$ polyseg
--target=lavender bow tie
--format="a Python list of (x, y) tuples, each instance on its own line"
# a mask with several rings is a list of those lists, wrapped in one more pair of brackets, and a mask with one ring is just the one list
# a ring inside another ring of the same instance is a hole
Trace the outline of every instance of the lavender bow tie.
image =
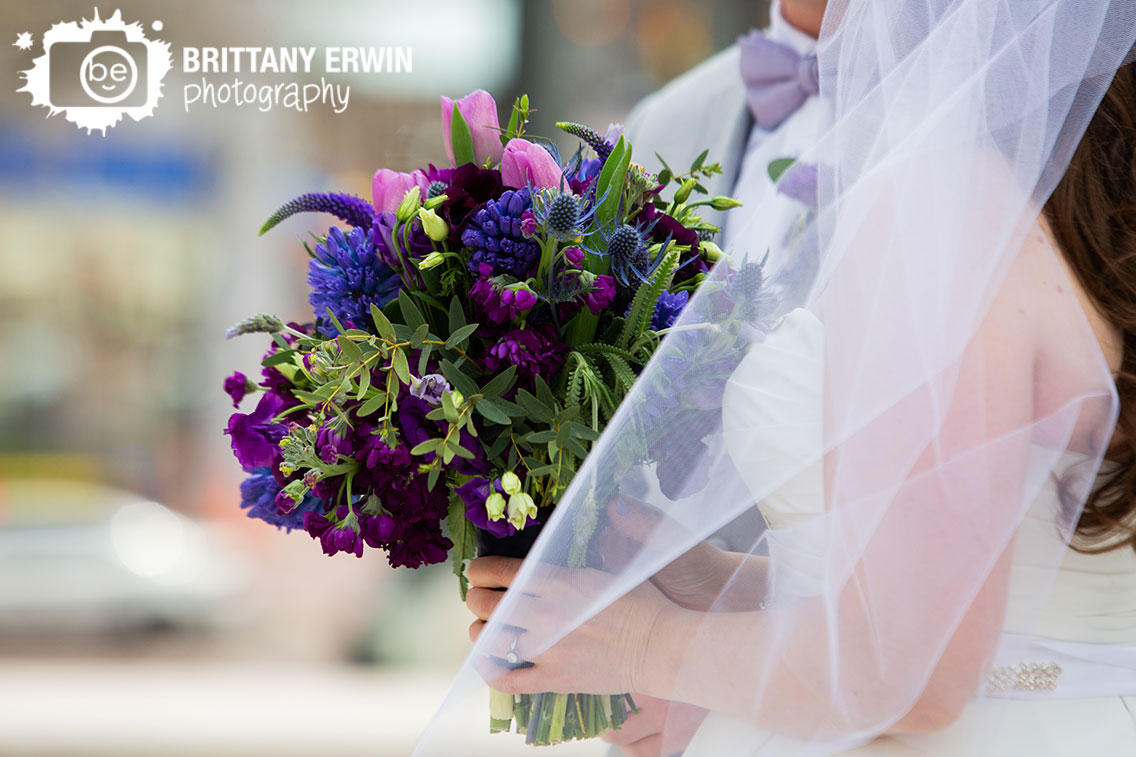
[(816, 54), (803, 56), (788, 46), (768, 39), (760, 32), (755, 30), (738, 40), (741, 51), (741, 74), (746, 86), (749, 107), (758, 125), (767, 130), (774, 129), (803, 104), (807, 98), (819, 93), (819, 72)]

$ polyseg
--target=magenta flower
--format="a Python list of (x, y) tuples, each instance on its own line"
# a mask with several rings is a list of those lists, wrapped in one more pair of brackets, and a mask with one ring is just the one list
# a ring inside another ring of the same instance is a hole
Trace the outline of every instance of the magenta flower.
[(609, 307), (614, 299), (616, 292), (615, 278), (607, 275), (596, 275), (592, 287), (585, 295), (585, 303), (593, 315), (598, 315)]
[(415, 187), (420, 189), (422, 197), (425, 198), (429, 187), (429, 182), (425, 173), (420, 170), (416, 170), (412, 173), (402, 173), (384, 168), (375, 173), (372, 180), (373, 200), (376, 213), (387, 211), (395, 212), (408, 191)]
[(255, 388), (255, 384), (251, 383), (246, 375), (238, 370), (224, 380), (224, 391), (229, 395), (233, 402), (233, 407), (237, 408), (248, 392)]
[(523, 139), (518, 138), (510, 141), (505, 147), (501, 165), (501, 173), (504, 184), (511, 187), (520, 188), (528, 186), (535, 188), (550, 188), (560, 186), (562, 179), (562, 169), (553, 156), (544, 148)]
[(285, 434), (285, 426), (271, 421), (283, 409), (284, 401), (274, 393), (265, 393), (261, 398), (256, 409), (250, 414), (235, 413), (230, 417), (226, 432), (230, 437), (233, 451), (242, 466), (248, 469), (263, 467), (274, 468), (280, 458), (279, 442)]
[[(501, 162), (503, 150), (500, 138), (500, 129), (497, 106), (492, 96), (484, 90), (478, 90), (460, 99), (456, 103), (459, 111), (469, 127), (471, 132), (476, 163), (483, 167), (488, 160), (492, 166)], [(447, 97), (441, 96), (441, 107), (444, 147), (451, 163), (456, 163), (451, 138), (453, 111), (455, 101)]]
[(552, 377), (563, 367), (565, 347), (555, 340), (554, 331), (548, 323), (541, 328), (515, 329), (507, 332), (489, 350), (485, 358), (485, 364), (489, 371), (495, 372), (511, 364), (517, 367), (519, 375), (529, 377), (539, 375), (547, 379)]

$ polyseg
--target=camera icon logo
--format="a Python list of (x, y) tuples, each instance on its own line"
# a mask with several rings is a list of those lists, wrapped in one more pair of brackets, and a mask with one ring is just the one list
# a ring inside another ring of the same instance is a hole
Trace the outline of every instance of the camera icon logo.
[(147, 92), (146, 77), (148, 52), (145, 44), (128, 42), (124, 32), (93, 32), (87, 42), (56, 42), (48, 51), (50, 77), (50, 103), (57, 109), (72, 107), (135, 107), (145, 104)]
[[(173, 65), (168, 43), (148, 40), (140, 23), (125, 24), (119, 11), (106, 20), (100, 19), (96, 10), (94, 19), (56, 24), (43, 36), (44, 54), (35, 60), (33, 68), (22, 73), (27, 82), (19, 91), (32, 93), (33, 104), (48, 107), (50, 116), (63, 111), (66, 119), (89, 131), (99, 129), (104, 134), (127, 114), (136, 121), (152, 115), (161, 96), (161, 80)], [(153, 29), (161, 30), (161, 22), (154, 22)]]

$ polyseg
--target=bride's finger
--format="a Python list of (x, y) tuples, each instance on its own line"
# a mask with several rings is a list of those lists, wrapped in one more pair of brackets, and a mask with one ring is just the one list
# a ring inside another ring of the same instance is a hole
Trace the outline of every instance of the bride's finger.
[(505, 593), (501, 590), (476, 587), (468, 589), (466, 600), (467, 608), (481, 620), (488, 620), (500, 602)]
[(478, 557), (471, 561), (467, 569), (467, 576), (472, 585), (487, 588), (508, 588), (511, 584), (520, 568), (522, 563), (521, 559), (496, 556)]

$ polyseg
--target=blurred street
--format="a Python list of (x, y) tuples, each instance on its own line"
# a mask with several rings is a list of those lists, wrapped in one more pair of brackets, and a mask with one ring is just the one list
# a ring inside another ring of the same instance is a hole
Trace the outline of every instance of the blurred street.
[[(278, 756), (340, 755), (407, 756), (450, 684), (450, 674), (371, 670), (338, 666), (202, 661), (41, 660), (0, 660), (0, 755), (167, 756), (273, 755)], [(492, 750), (469, 746), (469, 736), (487, 729), (487, 712), (470, 714), (465, 729), (452, 735), (452, 755), (517, 755), (534, 754), (516, 734), (494, 736)], [(600, 742), (560, 747), (557, 755), (602, 755), (606, 749)]]

